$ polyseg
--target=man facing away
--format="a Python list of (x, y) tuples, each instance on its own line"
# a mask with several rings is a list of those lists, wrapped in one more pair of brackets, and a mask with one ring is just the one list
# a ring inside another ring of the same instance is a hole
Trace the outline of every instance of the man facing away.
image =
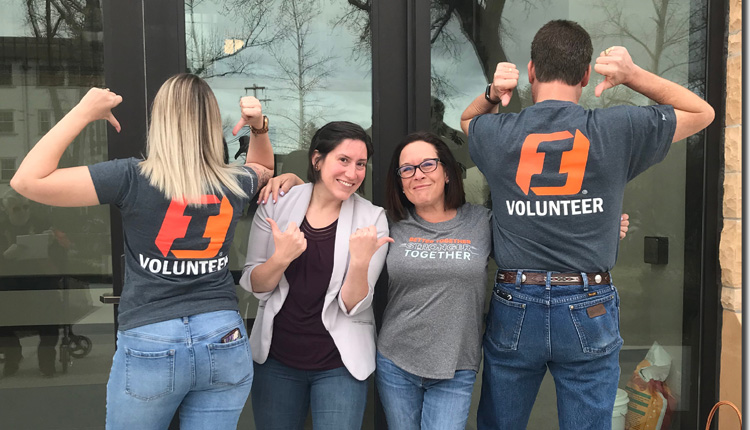
[(518, 113), (491, 114), (499, 103), (507, 105), (520, 74), (512, 63), (499, 63), (485, 94), (478, 96), (461, 115), (461, 126), (469, 137), (469, 153), (489, 183), (492, 198), (494, 256), (499, 266), (484, 339), (484, 367), (477, 428), (482, 429), (525, 429), (541, 382), (548, 368), (555, 380), (560, 430), (609, 429), (620, 372), (619, 298), (608, 273), (615, 263), (623, 196), (626, 183), (665, 157), (671, 144), (704, 129), (714, 118), (713, 108), (686, 88), (637, 67), (624, 47), (614, 46), (601, 53), (593, 69), (606, 78), (595, 88), (595, 96), (617, 85), (624, 85), (658, 103), (652, 106), (619, 106), (588, 111), (577, 104), (591, 76), (592, 43), (589, 34), (577, 23), (558, 19), (545, 24), (533, 38), (528, 74), (534, 104)]

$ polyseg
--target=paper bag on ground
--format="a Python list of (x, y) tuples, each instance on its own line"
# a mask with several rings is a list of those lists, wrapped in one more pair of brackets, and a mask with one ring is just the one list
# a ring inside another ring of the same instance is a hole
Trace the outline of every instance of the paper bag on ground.
[(667, 430), (670, 426), (670, 418), (676, 402), (665, 382), (669, 374), (671, 363), (671, 356), (655, 341), (644, 360), (639, 363), (626, 387), (630, 399), (626, 416), (625, 430)]

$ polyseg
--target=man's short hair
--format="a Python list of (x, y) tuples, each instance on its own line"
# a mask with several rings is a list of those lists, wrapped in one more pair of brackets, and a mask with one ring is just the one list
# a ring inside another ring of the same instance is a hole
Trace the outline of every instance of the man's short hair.
[(578, 85), (583, 79), (591, 60), (593, 49), (590, 36), (580, 25), (575, 22), (567, 20), (553, 20), (544, 25), (536, 34), (531, 45), (531, 59), (534, 65), (536, 79), (540, 82), (546, 82), (561, 81), (569, 85)]

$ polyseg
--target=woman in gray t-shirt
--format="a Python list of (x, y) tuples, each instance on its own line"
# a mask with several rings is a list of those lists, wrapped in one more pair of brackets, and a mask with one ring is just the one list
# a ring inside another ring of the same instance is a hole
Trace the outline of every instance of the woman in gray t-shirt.
[(395, 149), (387, 176), (386, 205), (392, 224), (391, 233), (394, 243), (390, 246), (386, 264), (389, 277), (388, 301), (378, 339), (376, 382), (389, 427), (395, 429), (465, 428), (470, 406), (472, 391), (481, 358), (482, 314), (486, 288), (486, 269), (491, 247), (490, 212), (486, 208), (466, 203), (460, 168), (448, 146), (435, 134), (421, 132), (407, 135)]
[(169, 78), (158, 91), (152, 105), (146, 159), (112, 160), (88, 166), (58, 168), (61, 155), (90, 122), (106, 119), (120, 132), (120, 125), (111, 110), (122, 102), (122, 97), (107, 89), (94, 88), (32, 148), (13, 177), (10, 185), (27, 198), (47, 205), (72, 207), (111, 204), (118, 208), (122, 218), (125, 247), (125, 279), (118, 312), (117, 347), (107, 385), (106, 429), (166, 429), (177, 410), (182, 429), (209, 428), (236, 428), (254, 378), (246, 327), (241, 317), (227, 257), (236, 226), (247, 202), (273, 173), (273, 152), (268, 135), (268, 122), (256, 97), (241, 98), (241, 118), (234, 130), (249, 126), (252, 134), (245, 166), (228, 165), (223, 161), (222, 119), (216, 99), (209, 85), (198, 76), (183, 73)]

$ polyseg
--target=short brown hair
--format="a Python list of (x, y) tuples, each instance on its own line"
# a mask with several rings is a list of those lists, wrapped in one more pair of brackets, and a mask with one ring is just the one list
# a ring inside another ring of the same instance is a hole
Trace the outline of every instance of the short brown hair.
[(534, 66), (536, 78), (539, 82), (546, 82), (561, 81), (569, 85), (576, 85), (581, 83), (590, 64), (593, 50), (591, 38), (587, 32), (578, 23), (567, 20), (553, 20), (544, 25), (535, 35), (531, 45), (531, 60)]

